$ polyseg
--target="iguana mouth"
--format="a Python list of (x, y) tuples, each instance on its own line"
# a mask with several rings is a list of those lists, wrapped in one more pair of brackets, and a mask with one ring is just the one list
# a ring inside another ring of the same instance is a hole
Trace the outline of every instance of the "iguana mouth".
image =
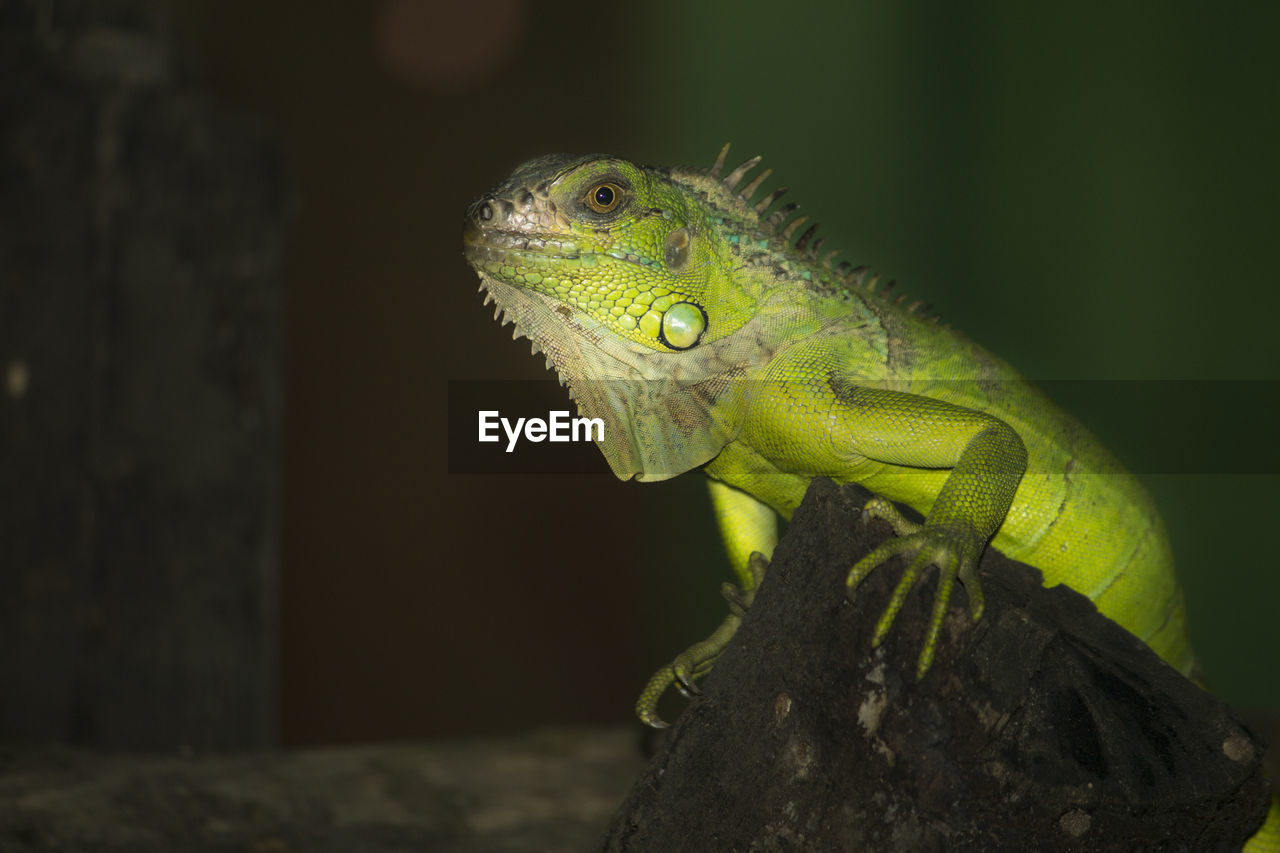
[(570, 310), (554, 313), (556, 300), (515, 283), (507, 283), (494, 275), (481, 271), (486, 263), (509, 263), (513, 256), (536, 254), (551, 260), (566, 257), (546, 251), (548, 244), (555, 245), (562, 243), (558, 239), (478, 226), (470, 216), (464, 226), (464, 250), (466, 258), (480, 273), (479, 291), (484, 293), (484, 305), (495, 304), (494, 318), (502, 325), (513, 323), (513, 340), (524, 336), (531, 341), (531, 355), (543, 354), (546, 359), (546, 368), (555, 372), (560, 385), (568, 387), (571, 398), (575, 398), (574, 380), (583, 377), (581, 359), (561, 345), (553, 345), (550, 341), (565, 338), (562, 330), (558, 336), (554, 332), (570, 315)]
[(533, 234), (526, 232), (483, 228), (469, 221), (464, 228), (464, 248), (469, 261), (505, 260), (510, 253), (537, 255), (551, 259), (572, 259), (580, 256), (577, 245), (554, 234)]
[(528, 257), (537, 257), (543, 261), (583, 261), (588, 263), (597, 258), (607, 257), (617, 262), (632, 264), (643, 267), (652, 267), (654, 262), (635, 254), (611, 250), (593, 249), (582, 251), (577, 244), (558, 235), (549, 233), (533, 234), (525, 232), (483, 228), (468, 220), (464, 227), (464, 250), (466, 259), (475, 266), (489, 262), (508, 263)]

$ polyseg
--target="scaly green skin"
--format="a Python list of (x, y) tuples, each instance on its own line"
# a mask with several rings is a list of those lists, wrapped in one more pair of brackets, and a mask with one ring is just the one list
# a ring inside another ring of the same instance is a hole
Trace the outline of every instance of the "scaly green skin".
[[(767, 171), (740, 188), (757, 157), (722, 178), (724, 150), (711, 170), (646, 168), (615, 158), (550, 156), (529, 162), (468, 210), (464, 238), (467, 255), (489, 295), (567, 382), (582, 414), (606, 422), (601, 448), (618, 478), (657, 481), (700, 466), (709, 476), (713, 506), (739, 586), (725, 588), (731, 612), (711, 638), (690, 648), (652, 677), (636, 709), (646, 723), (661, 725), (655, 706), (669, 686), (692, 690), (730, 640), (758, 585), (776, 540), (776, 515), (789, 518), (814, 475), (860, 484), (885, 498), (868, 503), (868, 512), (889, 519), (898, 535), (851, 568), (849, 595), (868, 573), (899, 553), (908, 565), (874, 636), (878, 645), (912, 586), (930, 567), (938, 566), (940, 582), (929, 632), (923, 640), (917, 675), (929, 670), (954, 582), (965, 583), (974, 620), (983, 612), (975, 565), (987, 543), (1043, 571), (1046, 585), (1068, 583), (1186, 675), (1195, 668), (1165, 531), (1148, 494), (1091, 435), (1003, 362), (954, 331), (887, 297), (862, 270), (833, 265), (810, 230), (796, 237), (803, 220), (790, 204), (770, 212), (782, 191), (752, 201)], [(921, 526), (900, 517), (890, 501), (910, 506), (926, 517)]]

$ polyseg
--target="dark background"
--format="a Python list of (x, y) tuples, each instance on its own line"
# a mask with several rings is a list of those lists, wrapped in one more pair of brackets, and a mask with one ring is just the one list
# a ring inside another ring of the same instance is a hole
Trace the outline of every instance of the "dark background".
[[(552, 151), (604, 151), (650, 164), (708, 164), (726, 140), (742, 158), (760, 153), (848, 260), (870, 264), (1036, 380), (1280, 380), (1275, 254), (1280, 140), (1280, 7), (1251, 4), (1207, 10), (1195, 3), (982, 4), (969, 9), (934, 3), (588, 3), (256, 2), (161, 3), (222, 106), (253, 117), (279, 142), (297, 203), (286, 244), (282, 529), (280, 538), (279, 739), (288, 744), (435, 736), (556, 724), (628, 722), (636, 693), (654, 668), (715, 625), (723, 609), (716, 587), (728, 575), (696, 475), (646, 486), (615, 481), (601, 459), (596, 475), (448, 474), (447, 406), (450, 380), (545, 378), (542, 361), (491, 319), (459, 250), (463, 206), (527, 158)], [(1218, 693), (1246, 708), (1280, 707), (1280, 580), (1276, 568), (1277, 472), (1215, 474), (1214, 460), (1174, 455), (1145, 473), (1169, 524), (1189, 603), (1193, 640)], [(1178, 393), (1140, 418), (1082, 392), (1076, 413), (1123, 454), (1175, 421), (1203, 429), (1208, 449), (1238, 442), (1235, 423), (1276, 416), (1275, 384), (1228, 412)]]

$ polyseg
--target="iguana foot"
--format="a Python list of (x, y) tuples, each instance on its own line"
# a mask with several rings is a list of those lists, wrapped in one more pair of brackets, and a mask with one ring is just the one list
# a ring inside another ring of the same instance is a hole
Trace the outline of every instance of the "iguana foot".
[(709, 638), (691, 646), (675, 658), (671, 663), (655, 672), (643, 690), (636, 704), (636, 714), (645, 724), (655, 728), (665, 728), (669, 725), (658, 716), (657, 704), (668, 689), (674, 685), (681, 694), (688, 697), (698, 694), (697, 680), (707, 674), (736, 631), (742, 618), (731, 613)]
[(969, 596), (971, 616), (976, 623), (981, 617), (984, 606), (982, 591), (976, 575), (977, 561), (983, 546), (981, 538), (969, 525), (961, 522), (919, 524), (904, 517), (887, 499), (877, 496), (868, 501), (864, 509), (866, 516), (886, 520), (898, 535), (880, 545), (856, 563), (850, 571), (846, 581), (848, 598), (853, 601), (856, 588), (869, 573), (893, 557), (900, 555), (906, 560), (907, 566), (876, 626), (871, 646), (878, 647), (888, 633), (909, 592), (930, 566), (937, 566), (940, 574), (932, 615), (917, 665), (916, 677), (921, 679), (931, 666), (948, 604), (957, 578), (963, 583)]
[(689, 647), (651, 677), (637, 700), (636, 713), (642, 722), (654, 728), (665, 728), (669, 725), (658, 716), (657, 705), (667, 690), (673, 686), (686, 698), (698, 695), (700, 691), (696, 682), (711, 670), (715, 662), (729, 643), (754, 599), (755, 592), (763, 578), (768, 565), (768, 559), (758, 552), (753, 552), (747, 564), (753, 584), (745, 590), (727, 582), (721, 585), (721, 593), (729, 605), (730, 613), (707, 639)]

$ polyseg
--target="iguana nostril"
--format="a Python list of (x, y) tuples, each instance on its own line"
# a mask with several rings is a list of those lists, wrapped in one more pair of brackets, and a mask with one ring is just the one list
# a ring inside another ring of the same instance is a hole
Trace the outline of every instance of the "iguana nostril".
[(492, 205), (487, 202), (483, 202), (478, 209), (478, 215), (481, 220), (486, 221), (492, 220), (494, 216)]

